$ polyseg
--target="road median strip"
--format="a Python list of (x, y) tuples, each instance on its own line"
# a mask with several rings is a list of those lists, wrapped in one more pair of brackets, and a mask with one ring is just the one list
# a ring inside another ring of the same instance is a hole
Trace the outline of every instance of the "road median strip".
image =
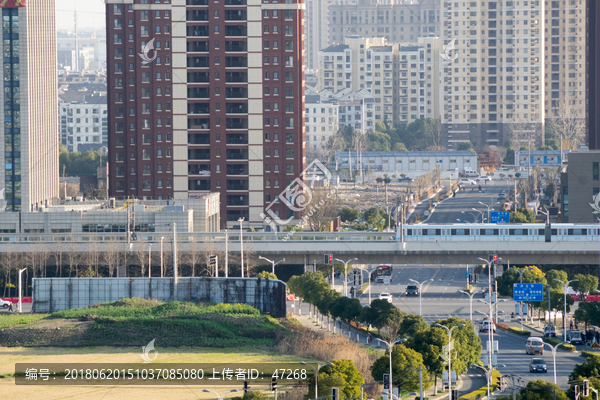
[[(474, 391), (465, 395), (459, 396), (459, 400), (461, 399), (468, 400), (482, 398), (487, 396), (487, 382), (486, 385), (481, 388)], [(497, 389), (497, 385), (493, 383), (503, 376), (498, 370), (492, 370), (490, 388), (490, 395)]]

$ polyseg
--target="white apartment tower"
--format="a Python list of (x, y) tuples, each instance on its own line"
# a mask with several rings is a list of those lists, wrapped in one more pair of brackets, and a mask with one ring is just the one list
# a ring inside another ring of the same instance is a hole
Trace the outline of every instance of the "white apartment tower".
[(544, 28), (545, 2), (536, 0), (494, 1), (486, 0), (470, 1), (443, 1), (442, 6), (442, 32), (447, 44), (453, 39), (456, 50), (445, 54), (448, 58), (442, 72), (443, 85), (442, 89), (443, 103), (442, 121), (445, 143), (449, 149), (454, 149), (459, 143), (469, 141), (478, 149), (490, 145), (502, 145), (511, 137), (519, 141), (543, 142), (545, 115), (545, 95), (543, 84), (546, 72), (545, 57), (545, 43), (546, 33)]

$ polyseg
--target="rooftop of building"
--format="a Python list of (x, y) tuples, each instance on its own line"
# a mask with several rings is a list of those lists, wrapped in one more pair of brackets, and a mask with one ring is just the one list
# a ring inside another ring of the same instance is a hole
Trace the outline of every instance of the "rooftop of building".
[(400, 52), (413, 52), (418, 51), (418, 50), (423, 48), (423, 46), (400, 46), (399, 49)]
[[(532, 150), (530, 153), (529, 150), (517, 150), (516, 149), (515, 154), (523, 154), (540, 155), (546, 155), (550, 154), (555, 155), (560, 155), (561, 151), (559, 150)], [(569, 153), (569, 151), (563, 149), (563, 153)]]
[(323, 52), (345, 52), (343, 51), (349, 48), (349, 46), (348, 45), (342, 44), (334, 44), (336, 45), (331, 45), (328, 47), (320, 51)]
[(393, 48), (393, 46), (371, 46), (370, 45), (369, 50), (371, 50), (374, 52), (392, 52)]

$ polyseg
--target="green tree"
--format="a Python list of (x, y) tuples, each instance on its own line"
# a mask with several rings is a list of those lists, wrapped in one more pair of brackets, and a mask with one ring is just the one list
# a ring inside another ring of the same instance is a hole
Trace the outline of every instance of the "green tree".
[(347, 207), (345, 207), (340, 211), (339, 215), (342, 221), (347, 222), (352, 222), (357, 219), (360, 219), (361, 217), (360, 211), (358, 210)]
[[(480, 358), (482, 346), (478, 336), (471, 321), (467, 319), (463, 320), (457, 317), (453, 317), (443, 320), (439, 320), (436, 322), (449, 328), (463, 323), (465, 327), (456, 328), (452, 333), (452, 338), (454, 341), (454, 349), (456, 352), (456, 358), (452, 362), (452, 368), (458, 374), (462, 374), (466, 373), (471, 364), (476, 363)], [(443, 333), (447, 334), (446, 330), (432, 325), (431, 330), (440, 329)], [(448, 343), (446, 338), (445, 344)]]
[(406, 152), (408, 151), (404, 143), (400, 142), (395, 142), (392, 147), (392, 150), (398, 152)]
[(583, 363), (575, 365), (574, 369), (569, 376), (569, 381), (577, 380), (581, 377), (587, 379), (592, 377), (596, 377), (600, 376), (600, 357), (592, 356), (586, 359)]
[(546, 273), (546, 277), (548, 284), (550, 284), (552, 289), (557, 291), (562, 294), (563, 290), (563, 284), (553, 279), (557, 279), (564, 282), (568, 282), (568, 276), (566, 272), (561, 270), (556, 270), (552, 269)]
[(381, 335), (381, 329), (386, 326), (389, 318), (390, 318), (392, 310), (396, 308), (386, 300), (381, 299), (377, 299), (372, 301), (368, 311), (367, 312), (370, 316), (370, 324), (378, 330), (378, 334)]
[(267, 271), (260, 271), (256, 276), (256, 278), (267, 279), (278, 279), (276, 275), (271, 272)]
[(411, 338), (415, 336), (419, 332), (428, 330), (429, 326), (422, 316), (414, 314), (409, 314), (404, 317), (401, 326), (400, 333), (402, 337)]
[(600, 302), (596, 301), (592, 301), (590, 302), (580, 302), (577, 309), (574, 313), (574, 320), (586, 323), (586, 330), (588, 325), (600, 325)]
[[(512, 268), (509, 270), (505, 270), (502, 275), (496, 279), (498, 283), (498, 291), (500, 295), (505, 296), (512, 297), (513, 285), (515, 283), (520, 283), (520, 277), (518, 272)], [(533, 268), (529, 270), (526, 270), (523, 274), (523, 283), (541, 283), (545, 285), (547, 282), (545, 275), (540, 269), (534, 266), (524, 268)]]
[(529, 381), (527, 386), (521, 389), (518, 396), (518, 400), (568, 400), (566, 393), (557, 385), (548, 381), (542, 380)]
[(457, 150), (460, 151), (465, 151), (472, 150), (473, 148), (473, 146), (471, 142), (469, 141), (467, 142), (462, 142), (457, 146)]
[(397, 338), (401, 328), (402, 322), (406, 314), (397, 308), (393, 308), (390, 312), (384, 327), (387, 333), (386, 334), (388, 340), (394, 340)]
[(300, 226), (296, 225), (287, 225), (284, 230), (284, 232), (302, 232), (303, 230), (304, 229)]
[(422, 330), (414, 334), (413, 337), (406, 342), (406, 346), (414, 350), (418, 353), (422, 355), (424, 364), (429, 368), (429, 373), (435, 377), (436, 385), (437, 383), (437, 378), (442, 376), (445, 367), (444, 360), (440, 357), (443, 348), (447, 343), (447, 334), (445, 330), (441, 329), (429, 329), (427, 330)]
[(333, 302), (330, 307), (330, 312), (332, 317), (342, 319), (351, 328), (351, 321), (355, 321), (362, 315), (362, 307), (359, 300), (355, 298), (352, 299), (347, 297), (337, 297)]
[(576, 282), (572, 282), (571, 287), (578, 292), (585, 294), (590, 293), (597, 289), (598, 289), (598, 285), (599, 281), (597, 276), (586, 274), (587, 275), (581, 274), (576, 274), (574, 278), (579, 280)]
[(509, 165), (514, 165), (515, 163), (515, 153), (514, 149), (510, 148), (508, 148), (503, 162)]
[(249, 391), (242, 396), (240, 397), (233, 397), (232, 400), (269, 400), (269, 397), (264, 392), (254, 391)]
[[(419, 368), (426, 369), (423, 363), (423, 357), (417, 352), (402, 345), (394, 345), (392, 352), (392, 367), (393, 377), (392, 381), (395, 386), (399, 386), (405, 391), (419, 391)], [(389, 373), (389, 349), (385, 355), (379, 358), (371, 367), (371, 375), (377, 381), (381, 381), (384, 373)], [(423, 389), (426, 390), (430, 387), (432, 383), (427, 373), (422, 374), (423, 382)]]
[[(331, 393), (331, 387), (338, 387), (340, 391), (340, 399), (348, 399), (360, 395), (360, 388), (364, 380), (357, 368), (350, 360), (334, 360), (330, 361), (333, 365), (324, 367), (319, 371), (318, 383), (318, 389), (320, 393)], [(309, 398), (314, 398), (314, 380), (313, 385), (309, 385)]]
[(367, 134), (367, 141), (368, 139), (367, 149), (371, 151), (390, 151), (391, 149), (390, 136), (386, 133), (378, 131), (369, 131)]
[(532, 211), (525, 208), (519, 208), (516, 212), (512, 212), (513, 217), (513, 221), (516, 223), (535, 223), (536, 219), (535, 215)]

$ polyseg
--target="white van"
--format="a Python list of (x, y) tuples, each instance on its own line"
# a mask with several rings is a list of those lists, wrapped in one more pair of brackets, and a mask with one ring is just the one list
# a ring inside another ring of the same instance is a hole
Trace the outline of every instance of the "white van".
[(469, 177), (479, 177), (479, 174), (475, 171), (468, 167), (467, 166), (464, 170), (464, 176)]
[(541, 355), (545, 354), (544, 353), (544, 347), (543, 341), (541, 338), (537, 337), (531, 337), (527, 339), (526, 346), (526, 354), (530, 355), (534, 355), (538, 353)]

